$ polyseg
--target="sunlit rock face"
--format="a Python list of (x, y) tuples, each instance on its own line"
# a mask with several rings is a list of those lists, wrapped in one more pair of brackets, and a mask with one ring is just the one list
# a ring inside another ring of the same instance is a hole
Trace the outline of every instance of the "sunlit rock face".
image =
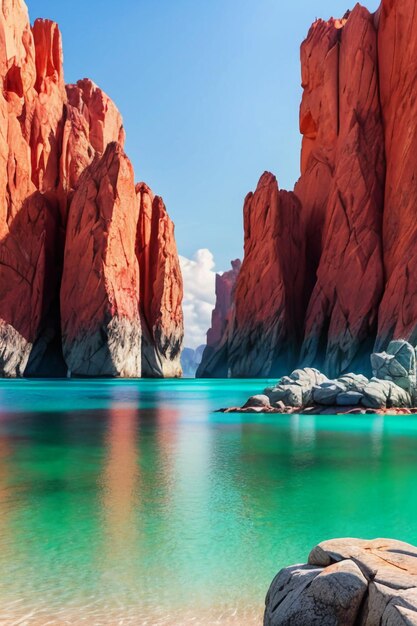
[[(147, 270), (139, 267), (136, 252), (136, 235), (139, 216), (132, 167), (123, 152), (124, 134), (122, 119), (114, 103), (92, 81), (85, 79), (74, 85), (65, 86), (61, 36), (57, 25), (49, 20), (37, 20), (31, 28), (26, 6), (22, 0), (0, 0), (0, 76), (2, 83), (0, 105), (0, 376), (66, 375), (67, 369), (83, 375), (141, 375), (141, 300), (139, 275)], [(175, 294), (172, 314), (170, 297), (161, 297), (159, 327), (166, 352), (180, 353), (183, 332), (181, 307), (182, 287), (172, 224), (161, 208), (161, 227), (154, 248), (154, 258), (169, 258), (168, 262), (157, 262), (155, 282)], [(93, 358), (94, 346), (109, 351), (106, 358)], [(170, 375), (175, 368), (161, 368), (156, 375)], [(61, 345), (63, 326), (64, 330), (64, 358)], [(65, 256), (64, 283), (60, 289)]]
[[(417, 175), (414, 155), (417, 149), (417, 67), (414, 61), (417, 52), (415, 2), (384, 0), (376, 15), (358, 4), (340, 20), (316, 20), (301, 47), (302, 102), (300, 109), (300, 131), (302, 136), (301, 175), (289, 202), (299, 216), (288, 223), (288, 210), (275, 211), (274, 207), (288, 203), (288, 199), (276, 203), (264, 175), (253, 197), (256, 215), (253, 227), (247, 224), (248, 198), (245, 203), (245, 256), (234, 292), (233, 315), (225, 332), (220, 355), (227, 376), (266, 376), (280, 374), (286, 358), (288, 372), (293, 364), (305, 367), (315, 366), (332, 378), (353, 370), (370, 375), (369, 357), (373, 350), (384, 351), (392, 339), (407, 339), (414, 345), (417, 341), (417, 258), (415, 250), (416, 231)], [(271, 218), (276, 213), (282, 216), (278, 221)]]
[[(130, 208), (135, 206), (135, 192), (133, 168), (119, 144), (111, 143), (102, 158), (98, 157), (83, 174), (70, 206), (67, 223), (64, 263), (61, 290), (61, 318), (64, 358), (71, 372), (78, 375), (91, 375), (141, 377), (141, 331), (138, 296), (139, 290), (139, 269), (135, 252), (135, 236), (137, 216)], [(85, 259), (91, 260), (86, 265)]]
[[(322, 249), (316, 273), (316, 279), (305, 319), (305, 335), (301, 358), (305, 364), (318, 364), (331, 376), (363, 364), (371, 351), (376, 332), (378, 308), (383, 288), (382, 235), (382, 217), (385, 169), (383, 131), (378, 89), (377, 36), (373, 16), (365, 9), (357, 5), (341, 28), (331, 22), (329, 26), (338, 37), (326, 60), (333, 57), (333, 66), (328, 70), (326, 86), (315, 80), (315, 67), (310, 56), (308, 70), (303, 67), (303, 83), (305, 87), (301, 112), (301, 129), (303, 133), (316, 129), (317, 137), (309, 139), (309, 155), (305, 156), (306, 146), (303, 151), (306, 170), (301, 179), (313, 176), (315, 183), (301, 180), (297, 189), (303, 208), (311, 220), (311, 208), (326, 187), (328, 193), (322, 227)], [(314, 168), (317, 160), (324, 157), (329, 168), (330, 179), (315, 178)], [(304, 233), (307, 241), (315, 236), (308, 222)], [(316, 37), (315, 29), (324, 25), (314, 25), (307, 41)], [(323, 105), (325, 101), (334, 103), (327, 111)], [(321, 123), (325, 129), (320, 133)], [(306, 127), (306, 118), (310, 126)]]
[(141, 183), (136, 186), (138, 209), (138, 219), (136, 243), (136, 253), (140, 271), (140, 311), (142, 323), (142, 372), (145, 377), (180, 377), (182, 373), (180, 358), (184, 335), (182, 306), (183, 284), (174, 234), (174, 226), (168, 215), (162, 198), (155, 196), (146, 184)]

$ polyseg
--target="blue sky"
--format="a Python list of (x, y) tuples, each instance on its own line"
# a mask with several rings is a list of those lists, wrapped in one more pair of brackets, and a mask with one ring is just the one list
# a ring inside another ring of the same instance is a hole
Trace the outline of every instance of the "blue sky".
[[(300, 83), (299, 46), (315, 17), (341, 16), (352, 5), (340, 0), (294, 0), (288, 3), (281, 0), (125, 0), (117, 4), (112, 0), (74, 0), (67, 2), (52, 0), (27, 0), (31, 19), (42, 17), (57, 20), (63, 33), (66, 82), (73, 82), (86, 76), (90, 77), (112, 97), (123, 115), (127, 136), (126, 150), (133, 162), (137, 180), (144, 180), (164, 199), (175, 223), (178, 247), (181, 254), (190, 258), (198, 248), (208, 248), (213, 252), (217, 270), (227, 269), (230, 259), (242, 254), (242, 208), (244, 196), (254, 187), (265, 169), (275, 172), (282, 188), (291, 188), (299, 174), (298, 110), (301, 92)], [(378, 1), (372, 0), (367, 7), (375, 11)]]

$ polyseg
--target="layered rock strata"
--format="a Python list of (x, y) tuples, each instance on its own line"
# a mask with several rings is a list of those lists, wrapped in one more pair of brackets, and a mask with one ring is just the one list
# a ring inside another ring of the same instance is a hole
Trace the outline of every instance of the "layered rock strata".
[[(67, 368), (79, 375), (141, 375), (141, 311), (146, 305), (142, 297), (139, 277), (147, 271), (138, 261), (136, 242), (139, 214), (132, 167), (123, 151), (124, 135), (122, 119), (111, 99), (88, 78), (66, 87), (64, 80), (61, 37), (57, 24), (47, 20), (37, 20), (31, 28), (26, 6), (22, 0), (0, 0), (0, 77), (3, 85), (0, 100), (0, 366), (1, 376), (46, 375), (65, 375)], [(158, 205), (152, 209), (161, 227), (147, 262), (155, 267), (153, 278), (160, 302), (158, 329), (149, 339), (161, 365), (156, 375), (179, 374), (178, 359), (183, 335), (181, 306), (182, 288), (173, 230), (165, 211)]]
[[(414, 247), (416, 224), (414, 209), (417, 203), (417, 176), (413, 157), (417, 135), (416, 87), (417, 71), (414, 60), (416, 14), (414, 0), (399, 2), (383, 0), (379, 11), (374, 15), (358, 4), (341, 19), (315, 22), (301, 48), (302, 101), (300, 111), (300, 131), (302, 135), (301, 176), (290, 198), (298, 216), (289, 224), (273, 216), (283, 212), (275, 198), (271, 174), (264, 174), (249, 206), (254, 221), (248, 219), (248, 199), (245, 203), (245, 257), (236, 286), (231, 318), (220, 344), (223, 371), (232, 376), (281, 376), (294, 367), (314, 366), (333, 378), (351, 370), (370, 375), (369, 357), (373, 350), (383, 351), (392, 339), (417, 340), (417, 314), (414, 282), (417, 272)], [(202, 376), (211, 376), (208, 360), (204, 359), (199, 371)]]
[(282, 626), (288, 624), (295, 626), (312, 626), (324, 624), (339, 624), (344, 626), (417, 625), (417, 548), (404, 542), (387, 539), (378, 539), (371, 541), (350, 538), (326, 541), (312, 549), (307, 564), (291, 566), (280, 571), (272, 583), (267, 595), (263, 626)]

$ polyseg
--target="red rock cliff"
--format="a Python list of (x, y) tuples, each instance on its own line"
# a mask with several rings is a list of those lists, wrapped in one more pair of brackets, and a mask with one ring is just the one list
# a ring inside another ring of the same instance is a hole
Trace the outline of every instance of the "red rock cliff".
[[(0, 105), (0, 376), (17, 376), (56, 373), (65, 374), (68, 365), (75, 374), (140, 376), (141, 372), (140, 310), (145, 304), (141, 301), (139, 275), (147, 272), (139, 265), (136, 251), (138, 212), (132, 166), (123, 152), (124, 134), (121, 116), (112, 101), (88, 78), (65, 87), (61, 37), (57, 24), (47, 20), (37, 20), (31, 29), (26, 6), (22, 0), (0, 0), (0, 77), (2, 84)], [(155, 283), (163, 286), (157, 332), (163, 339), (165, 353), (180, 352), (183, 332), (181, 310), (182, 286), (172, 226), (164, 212), (158, 237), (148, 261), (155, 268)], [(64, 341), (64, 356), (61, 347), (61, 333)], [(162, 368), (158, 375), (168, 372)]]
[[(305, 319), (305, 338), (301, 357), (305, 363), (315, 363), (331, 376), (356, 367), (366, 360), (376, 334), (378, 308), (383, 288), (382, 242), (381, 235), (385, 167), (383, 133), (378, 87), (377, 50), (377, 37), (373, 15), (357, 4), (341, 29), (331, 23), (326, 26), (337, 34), (337, 39), (329, 54), (334, 57), (332, 73), (328, 75), (328, 83), (337, 97), (331, 111), (327, 111), (323, 121), (323, 106), (316, 109), (312, 104), (330, 99), (324, 88), (315, 81), (311, 58), (308, 72), (303, 72), (304, 95), (301, 110), (301, 130), (306, 133), (305, 116), (310, 116), (310, 126), (316, 128), (317, 138), (309, 140), (309, 155), (304, 142), (303, 158), (307, 164), (296, 191), (307, 215), (325, 188), (328, 195), (325, 203), (324, 220), (321, 225), (322, 249), (316, 273), (316, 279)], [(326, 157), (329, 171), (324, 180), (313, 173), (311, 167), (325, 152), (320, 136), (320, 127), (323, 122), (336, 132), (322, 131), (328, 142)], [(307, 241), (315, 236), (310, 223), (306, 223), (305, 237)], [(316, 36), (315, 30), (323, 28), (322, 23), (316, 23), (310, 32), (307, 43)], [(312, 176), (316, 179), (316, 192), (311, 182), (303, 180)]]
[(234, 304), (229, 322), (223, 339), (216, 350), (207, 352), (199, 369), (199, 376), (227, 375), (243, 377), (256, 376), (265, 376), (271, 373), (278, 374), (281, 368), (291, 367), (295, 364), (302, 337), (300, 332), (303, 316), (304, 303), (302, 298), (304, 274), (303, 267), (303, 257), (304, 241), (301, 228), (301, 206), (295, 194), (279, 190), (276, 178), (271, 173), (264, 173), (254, 194), (250, 193), (246, 198), (244, 207), (245, 255), (234, 292)]
[(145, 183), (137, 184), (136, 191), (139, 210), (136, 243), (136, 253), (140, 270), (140, 308), (143, 332), (142, 337), (142, 359), (143, 375), (150, 377), (178, 377), (182, 374), (180, 360), (183, 337), (183, 324), (182, 301), (183, 289), (181, 273), (174, 235), (174, 226), (168, 215), (162, 199), (154, 195)]
[(383, 242), (386, 282), (384, 294), (379, 311), (377, 349), (385, 347), (391, 338), (405, 338), (417, 345), (417, 221), (416, 217), (417, 205), (417, 70), (416, 62), (417, 46), (417, 19), (416, 4), (414, 0), (383, 0), (378, 16), (379, 87), (385, 134), (385, 148), (387, 163), (383, 224)]
[(217, 274), (215, 287), (216, 297), (216, 305), (212, 315), (212, 325), (207, 334), (207, 344), (203, 353), (201, 362), (197, 370), (197, 376), (214, 377), (224, 377), (228, 375), (227, 367), (228, 363), (227, 354), (227, 330), (233, 314), (233, 308), (234, 290), (241, 267), (241, 262), (238, 258), (237, 260), (232, 261), (232, 269), (222, 274)]
[(352, 369), (362, 370), (375, 344), (379, 351), (394, 337), (417, 342), (417, 256), (414, 243), (416, 238), (417, 174), (414, 155), (417, 149), (417, 66), (415, 62), (417, 22), (414, 0), (383, 0), (380, 10), (374, 16), (358, 4), (340, 20), (315, 21), (301, 49), (303, 96), (300, 111), (300, 129), (302, 136), (301, 175), (290, 201), (299, 218), (288, 222), (271, 217), (281, 214), (273, 182), (263, 176), (253, 199), (256, 218), (248, 221), (248, 198), (245, 203), (245, 257), (235, 290), (234, 314), (224, 334), (220, 357), (224, 371), (235, 376), (265, 376), (287, 373), (291, 363), (320, 367), (331, 377)]

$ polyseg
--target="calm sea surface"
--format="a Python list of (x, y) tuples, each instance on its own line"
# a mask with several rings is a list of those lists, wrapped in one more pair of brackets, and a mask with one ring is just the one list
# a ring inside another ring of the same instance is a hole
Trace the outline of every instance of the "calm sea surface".
[(340, 536), (393, 537), (417, 543), (417, 417), (361, 417), (235, 416), (214, 413), (215, 408), (242, 403), (251, 393), (259, 392), (268, 381), (182, 381), (0, 381), (0, 624), (9, 626), (71, 624), (141, 626), (204, 624), (260, 624), (264, 597), (271, 579), (282, 566), (305, 560), (311, 547), (323, 539)]

